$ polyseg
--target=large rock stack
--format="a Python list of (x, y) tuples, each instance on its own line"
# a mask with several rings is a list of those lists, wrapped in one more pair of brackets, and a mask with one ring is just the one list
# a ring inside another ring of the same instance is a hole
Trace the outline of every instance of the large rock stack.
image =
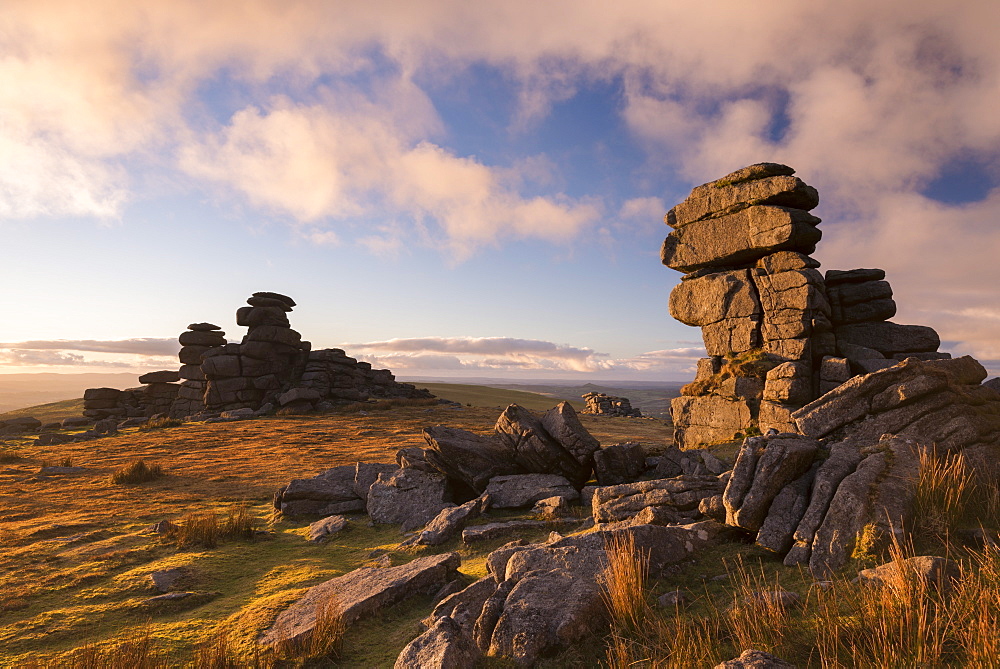
[(883, 320), (896, 314), (891, 290), (881, 270), (830, 271), (825, 278), (817, 269), (820, 263), (809, 256), (820, 239), (819, 218), (806, 213), (818, 205), (818, 192), (794, 176), (790, 166), (760, 162), (693, 189), (689, 197), (669, 211), (664, 221), (674, 229), (662, 244), (662, 263), (686, 274), (670, 295), (670, 315), (686, 324), (700, 327), (708, 357), (699, 361), (696, 379), (671, 404), (676, 443), (683, 447), (725, 441), (762, 430), (794, 431), (792, 413), (852, 376), (886, 366), (915, 353), (926, 359), (947, 356), (936, 352), (940, 342), (932, 328), (900, 325)]
[(237, 309), (237, 324), (249, 328), (241, 343), (229, 343), (218, 325), (205, 322), (192, 324), (179, 336), (181, 369), (152, 372), (139, 377), (144, 387), (127, 391), (112, 389), (89, 389), (85, 394), (85, 416), (99, 419), (109, 417), (149, 417), (162, 412), (177, 417), (211, 414), (240, 409), (257, 411), (281, 407), (305, 411), (341, 403), (379, 398), (432, 398), (431, 393), (397, 381), (389, 370), (373, 370), (370, 364), (349, 357), (340, 349), (311, 350), (311, 344), (290, 327), (287, 315), (296, 304), (290, 297), (270, 292), (257, 292), (247, 300), (248, 306)]
[(586, 407), (582, 413), (588, 414), (605, 415), (623, 417), (642, 417), (640, 409), (633, 408), (628, 398), (612, 396), (602, 393), (590, 392), (582, 396), (586, 403)]
[(171, 415), (178, 417), (196, 414), (205, 410), (204, 398), (207, 378), (201, 368), (202, 357), (214, 349), (220, 349), (228, 345), (224, 334), (219, 326), (205, 322), (189, 324), (187, 331), (180, 335), (179, 340), (181, 347), (179, 354), (180, 368), (177, 374), (182, 381), (174, 402), (170, 409)]

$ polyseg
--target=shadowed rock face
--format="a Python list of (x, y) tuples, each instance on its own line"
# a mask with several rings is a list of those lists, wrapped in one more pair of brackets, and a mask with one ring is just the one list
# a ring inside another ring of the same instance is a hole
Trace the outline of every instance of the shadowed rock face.
[[(677, 445), (689, 448), (738, 438), (749, 428), (795, 431), (792, 413), (852, 377), (889, 367), (910, 356), (926, 359), (950, 357), (936, 352), (941, 341), (931, 328), (888, 322), (896, 311), (891, 288), (880, 269), (830, 270), (823, 276), (817, 269), (820, 264), (809, 256), (820, 239), (819, 219), (807, 213), (819, 204), (817, 192), (794, 175), (792, 167), (760, 162), (693, 189), (690, 196), (667, 213), (666, 222), (673, 228), (662, 246), (662, 263), (686, 274), (670, 294), (670, 315), (686, 324), (700, 327), (708, 357), (700, 363), (698, 376), (671, 405)], [(753, 371), (744, 364), (751, 357), (762, 364)]]

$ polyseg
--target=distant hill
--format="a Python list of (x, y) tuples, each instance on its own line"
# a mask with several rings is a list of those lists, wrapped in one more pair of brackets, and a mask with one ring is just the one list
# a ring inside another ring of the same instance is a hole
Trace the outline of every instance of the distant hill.
[(586, 404), (579, 398), (563, 398), (532, 391), (500, 388), (488, 386), (444, 383), (414, 383), (419, 388), (426, 388), (437, 397), (477, 407), (498, 407), (503, 408), (510, 404), (515, 403), (532, 410), (543, 411), (551, 408), (563, 399), (569, 399), (576, 410), (582, 410)]
[(82, 397), (84, 390), (95, 387), (109, 387), (123, 389), (138, 386), (137, 375), (132, 373), (114, 373), (110, 374), (92, 373), (73, 374), (45, 373), (23, 374), (0, 374), (0, 412), (6, 412), (22, 408)]
[(628, 398), (632, 406), (639, 408), (644, 416), (654, 417), (669, 420), (670, 399), (679, 396), (683, 383), (636, 384), (629, 387), (591, 383), (580, 385), (557, 385), (515, 384), (511, 383), (499, 387), (523, 391), (538, 393), (556, 398), (568, 400), (583, 405), (581, 396), (591, 392), (604, 393), (608, 395)]

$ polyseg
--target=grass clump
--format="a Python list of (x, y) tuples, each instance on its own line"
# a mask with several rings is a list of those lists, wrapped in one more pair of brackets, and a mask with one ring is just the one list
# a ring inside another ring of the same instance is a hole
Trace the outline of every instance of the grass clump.
[(719, 371), (705, 378), (692, 381), (681, 388), (681, 395), (690, 396), (700, 396), (712, 393), (721, 389), (723, 383), (732, 378), (748, 378), (765, 379), (768, 371), (780, 364), (761, 349), (753, 349), (738, 354), (730, 353), (723, 358)]
[(5, 450), (0, 453), (0, 464), (8, 464), (21, 461), (24, 459), (20, 452), (13, 450)]
[(248, 503), (240, 503), (230, 507), (221, 523), (217, 511), (211, 510), (190, 513), (182, 518), (177, 527), (172, 533), (172, 537), (180, 548), (200, 547), (215, 548), (221, 539), (234, 539), (253, 540), (256, 536), (259, 524), (258, 519), (251, 513)]
[(138, 427), (138, 431), (149, 431), (179, 426), (184, 424), (183, 420), (177, 418), (165, 417), (158, 417), (160, 418), (151, 419), (144, 424)]
[(155, 480), (164, 476), (162, 468), (158, 463), (148, 464), (142, 459), (138, 459), (118, 469), (112, 474), (110, 479), (111, 483), (121, 485), (131, 485), (138, 484)]
[(73, 467), (73, 460), (71, 456), (66, 456), (59, 460), (50, 460), (46, 458), (41, 461), (41, 467), (45, 468), (46, 467), (58, 466), (61, 467)]
[(948, 537), (954, 533), (964, 521), (968, 521), (976, 489), (972, 470), (962, 452), (941, 454), (931, 450), (922, 450), (919, 455), (918, 478), (915, 503), (916, 535), (921, 538), (947, 542)]
[(317, 605), (315, 626), (311, 632), (303, 638), (295, 641), (289, 639), (277, 649), (279, 656), (284, 660), (295, 660), (296, 666), (313, 666), (319, 662), (335, 660), (340, 656), (344, 637), (347, 627), (342, 606), (335, 596)]

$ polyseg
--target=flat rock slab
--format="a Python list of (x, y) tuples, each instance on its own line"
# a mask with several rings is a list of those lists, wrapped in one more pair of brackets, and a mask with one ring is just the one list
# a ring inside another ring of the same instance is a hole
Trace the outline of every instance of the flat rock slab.
[(457, 569), (461, 561), (456, 552), (418, 558), (407, 564), (395, 567), (378, 568), (364, 567), (334, 578), (309, 589), (304, 596), (279, 615), (273, 624), (260, 638), (260, 643), (274, 648), (284, 643), (303, 644), (308, 642), (316, 625), (318, 615), (328, 604), (336, 602), (342, 610), (344, 622), (348, 625), (413, 596), (431, 594), (457, 577)]
[(576, 525), (581, 523), (585, 519), (569, 518), (549, 521), (529, 520), (518, 520), (486, 524), (467, 528), (462, 533), (462, 542), (468, 544), (502, 537), (514, 532), (530, 530), (539, 530)]
[(524, 474), (520, 475), (497, 476), (491, 479), (486, 489), (486, 494), (490, 500), (490, 505), (495, 508), (517, 508), (528, 507), (540, 500), (555, 496), (562, 496), (572, 500), (578, 499), (579, 493), (565, 477), (559, 475), (543, 474)]
[[(155, 571), (150, 574), (150, 581), (153, 589), (161, 593), (167, 593), (177, 589), (178, 585), (188, 576), (187, 570), (179, 568), (168, 569)], [(186, 595), (191, 593), (182, 593)]]

